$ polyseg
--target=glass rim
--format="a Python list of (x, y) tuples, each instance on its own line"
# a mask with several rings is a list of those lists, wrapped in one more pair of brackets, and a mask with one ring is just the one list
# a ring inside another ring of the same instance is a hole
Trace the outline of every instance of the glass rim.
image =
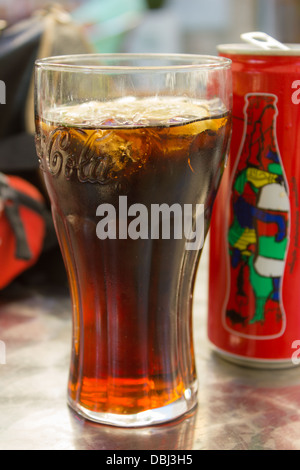
[[(72, 71), (85, 72), (89, 71), (102, 72), (128, 72), (167, 71), (176, 71), (213, 70), (231, 68), (231, 59), (219, 56), (196, 54), (140, 53), (87, 53), (85, 54), (72, 54), (57, 56), (51, 56), (36, 60), (35, 65), (36, 69), (41, 68), (45, 70), (68, 71)], [(141, 59), (161, 61), (161, 64), (151, 65), (122, 65), (121, 61), (130, 60), (133, 62)], [(109, 60), (119, 62), (111, 65), (103, 64), (92, 64), (87, 61), (98, 60)], [(163, 62), (169, 60), (173, 60), (175, 64), (167, 64)]]

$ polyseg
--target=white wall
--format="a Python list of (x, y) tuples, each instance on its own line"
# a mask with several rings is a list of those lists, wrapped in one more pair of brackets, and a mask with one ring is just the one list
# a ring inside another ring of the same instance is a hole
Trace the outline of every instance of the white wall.
[(157, 52), (178, 52), (212, 54), (216, 53), (216, 44), (227, 42), (240, 42), (240, 33), (256, 29), (256, 6), (257, 0), (167, 0), (164, 8), (160, 10), (149, 11), (145, 16), (139, 26), (127, 40), (126, 49), (132, 52), (142, 52), (146, 51)]

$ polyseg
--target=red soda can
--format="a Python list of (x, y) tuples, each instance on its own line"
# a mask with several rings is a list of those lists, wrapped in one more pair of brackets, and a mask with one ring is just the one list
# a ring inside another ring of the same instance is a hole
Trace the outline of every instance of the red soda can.
[(233, 124), (230, 156), (215, 203), (210, 230), (208, 328), (208, 338), (216, 350), (226, 358), (239, 364), (257, 367), (289, 367), (300, 363), (300, 161), (300, 45), (289, 45), (287, 50), (264, 50), (248, 44), (218, 46), (219, 55), (232, 59), (233, 87)]

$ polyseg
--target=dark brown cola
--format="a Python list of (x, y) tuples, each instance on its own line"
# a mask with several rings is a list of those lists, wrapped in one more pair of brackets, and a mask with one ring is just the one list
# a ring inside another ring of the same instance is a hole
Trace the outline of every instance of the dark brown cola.
[[(113, 119), (107, 119), (100, 125), (69, 120), (55, 124), (56, 119), (38, 122), (37, 144), (48, 190), (52, 203), (53, 215), (70, 283), (74, 318), (69, 396), (70, 403), (79, 402), (79, 407), (92, 413), (116, 413), (126, 415), (162, 407), (180, 400), (182, 396), (193, 399), (196, 389), (196, 376), (192, 329), (192, 305), (195, 276), (201, 250), (187, 250), (185, 237), (179, 238), (174, 237), (172, 222), (169, 238), (151, 238), (151, 217), (148, 221), (148, 236), (132, 238), (124, 230), (136, 219), (131, 215), (120, 214), (120, 196), (126, 197), (127, 207), (142, 205), (150, 216), (153, 205), (188, 205), (204, 204), (204, 233), (208, 230), (213, 203), (224, 167), (230, 132), (230, 117), (225, 113), (211, 117), (206, 115), (202, 119), (188, 118), (182, 121), (174, 118), (166, 123), (141, 122), (137, 125), (117, 122)], [(99, 208), (115, 208), (115, 231), (110, 232), (107, 224), (107, 238), (99, 239), (99, 224), (105, 217), (99, 217)], [(141, 228), (136, 220), (135, 226), (137, 235)]]

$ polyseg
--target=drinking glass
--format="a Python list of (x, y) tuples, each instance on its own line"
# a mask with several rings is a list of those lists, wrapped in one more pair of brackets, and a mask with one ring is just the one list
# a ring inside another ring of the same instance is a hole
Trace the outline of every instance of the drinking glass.
[(68, 403), (78, 413), (88, 419), (105, 424), (130, 427), (151, 425), (173, 420), (189, 411), (197, 405), (197, 378), (194, 352), (192, 307), (195, 276), (204, 240), (208, 231), (213, 203), (226, 162), (231, 129), (231, 60), (210, 56), (149, 54), (89, 54), (46, 58), (36, 62), (35, 101), (36, 131), (36, 147), (51, 203), (53, 218), (68, 276), (73, 308), (72, 346), (68, 390)]

